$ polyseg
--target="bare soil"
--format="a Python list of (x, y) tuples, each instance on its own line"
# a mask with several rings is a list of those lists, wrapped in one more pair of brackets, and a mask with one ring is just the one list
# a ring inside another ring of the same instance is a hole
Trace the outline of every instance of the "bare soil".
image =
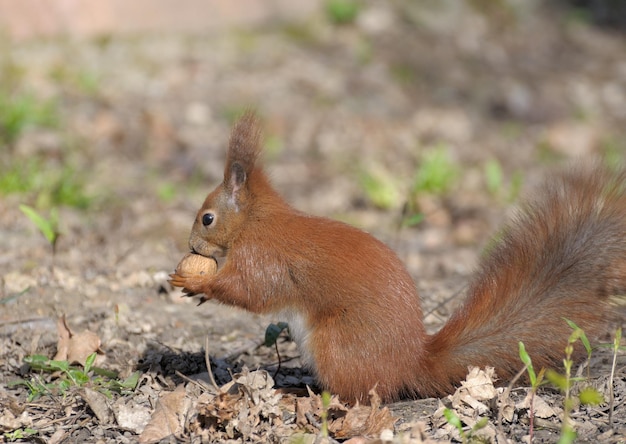
[[(551, 171), (573, 161), (585, 162), (598, 157), (623, 160), (626, 153), (626, 41), (623, 33), (594, 27), (567, 14), (530, 5), (513, 7), (502, 1), (484, 11), (459, 2), (430, 9), (400, 2), (390, 5), (367, 1), (353, 24), (334, 25), (323, 12), (297, 23), (276, 22), (253, 29), (232, 29), (204, 35), (162, 34), (2, 43), (2, 80), (13, 89), (32, 93), (42, 103), (52, 98), (59, 114), (55, 126), (33, 124), (2, 151), (2, 169), (21, 168), (27, 176), (29, 160), (37, 159), (41, 184), (19, 193), (0, 193), (0, 442), (19, 441), (16, 431), (35, 430), (26, 442), (284, 442), (300, 433), (303, 443), (321, 439), (321, 398), (306, 392), (315, 382), (300, 367), (297, 350), (284, 334), (278, 342), (281, 365), (275, 348), (263, 346), (266, 325), (282, 320), (258, 316), (211, 302), (198, 307), (166, 281), (185, 251), (192, 220), (206, 193), (220, 182), (229, 128), (235, 115), (253, 106), (262, 116), (266, 132), (265, 162), (277, 189), (300, 210), (354, 223), (390, 244), (404, 260), (421, 290), (428, 329), (436, 331), (462, 299), (463, 290), (483, 247), (508, 214), (519, 183), (523, 195)], [(468, 426), (480, 416), (488, 417), (487, 440), (518, 442), (529, 435), (528, 388), (512, 391), (508, 410), (491, 400), (460, 408), (453, 400), (413, 400), (356, 412), (331, 401), (331, 436), (341, 440), (356, 436), (410, 442), (445, 442), (461, 438), (442, 418), (440, 405), (453, 406)], [(64, 315), (73, 335), (89, 329), (101, 340), (97, 366), (117, 372), (122, 380), (138, 370), (140, 378), (135, 391), (103, 397), (94, 384), (46, 394), (29, 401), (27, 387), (10, 383), (22, 379), (57, 383), (60, 374), (34, 372), (23, 359), (36, 353), (54, 358), (58, 344), (58, 320)], [(573, 414), (580, 442), (624, 442), (626, 418), (626, 361), (621, 354), (613, 378), (615, 402), (594, 407), (574, 405)], [(418, 197), (425, 218), (418, 226), (400, 228), (403, 208), (424, 154), (440, 147), (456, 168), (449, 189)], [(24, 202), (48, 214), (49, 173), (65, 169), (79, 186), (72, 193), (88, 196), (87, 208), (58, 204), (61, 234), (54, 250), (18, 206)], [(538, 391), (543, 415), (535, 420), (534, 442), (556, 442), (561, 431), (563, 395), (547, 387)], [(590, 383), (607, 396), (613, 353), (599, 349), (592, 354)], [(377, 175), (394, 190), (384, 205), (376, 201), (361, 181), (365, 172)], [(486, 165), (499, 165), (503, 178), (490, 187)], [(208, 381), (205, 350), (210, 357), (219, 393)], [(276, 393), (270, 375), (278, 387), (304, 390), (301, 395)], [(607, 343), (616, 327), (607, 322)]]

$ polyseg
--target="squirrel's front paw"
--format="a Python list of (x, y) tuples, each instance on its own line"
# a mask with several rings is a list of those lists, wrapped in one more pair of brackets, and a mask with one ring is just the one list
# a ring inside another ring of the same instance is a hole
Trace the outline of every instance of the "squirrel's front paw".
[[(205, 257), (194, 253), (188, 253), (180, 262), (177, 267), (175, 273), (170, 275), (170, 284), (176, 287), (182, 287), (184, 293), (188, 296), (193, 296), (197, 294), (206, 292), (203, 288), (210, 277), (216, 273), (217, 269), (217, 262), (212, 258)], [(210, 298), (208, 297), (202, 299), (205, 300)]]
[(175, 274), (170, 274), (170, 284), (175, 287), (182, 287), (183, 291), (186, 296), (193, 296), (204, 292), (203, 290), (204, 282), (207, 276), (197, 275), (188, 275), (177, 273), (173, 273)]

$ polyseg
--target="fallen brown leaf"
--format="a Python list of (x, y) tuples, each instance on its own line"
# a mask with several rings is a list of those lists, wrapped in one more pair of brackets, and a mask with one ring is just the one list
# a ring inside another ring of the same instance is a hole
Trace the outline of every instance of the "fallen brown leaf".
[(373, 388), (369, 393), (370, 405), (366, 406), (356, 405), (348, 409), (344, 417), (329, 422), (329, 430), (335, 438), (343, 439), (361, 436), (372, 437), (378, 437), (383, 430), (392, 429), (397, 420), (391, 413), (387, 407), (380, 408), (381, 404), (381, 399)]
[(121, 427), (129, 430), (137, 434), (141, 434), (151, 419), (150, 410), (147, 406), (135, 403), (132, 399), (119, 398), (113, 406), (113, 409), (117, 423)]
[(271, 377), (267, 372), (262, 370), (251, 372), (245, 367), (240, 374), (234, 375), (233, 380), (220, 388), (218, 393), (214, 395), (206, 402), (198, 404), (198, 411), (197, 420), (194, 426), (199, 430), (204, 430), (209, 432), (211, 439), (217, 442), (230, 439), (242, 439), (246, 442), (250, 440), (254, 441), (259, 434), (268, 433), (274, 433), (278, 435), (282, 422), (282, 414), (280, 406), (281, 395), (273, 387), (274, 383)]
[[(547, 419), (557, 416), (561, 413), (561, 409), (550, 406), (541, 396), (535, 394), (533, 401), (533, 410), (536, 417)], [(521, 402), (516, 405), (516, 408), (521, 409), (530, 409), (531, 400), (533, 397), (530, 391), (525, 398)]]
[[(466, 378), (452, 395), (447, 396), (448, 404), (444, 404), (440, 399), (439, 407), (432, 417), (433, 425), (436, 430), (435, 434), (436, 438), (452, 437), (457, 440), (461, 438), (457, 429), (445, 419), (444, 410), (450, 407), (462, 423), (472, 429), (492, 412), (492, 401), (498, 397), (498, 391), (494, 386), (495, 373), (493, 368), (487, 366), (484, 370), (477, 367), (470, 367)], [(496, 428), (492, 423), (488, 422), (477, 430), (472, 430), (474, 435), (491, 442), (495, 442)]]
[(184, 410), (186, 391), (184, 385), (181, 384), (172, 392), (167, 393), (158, 400), (156, 407), (149, 422), (139, 437), (139, 443), (148, 443), (157, 442), (169, 436), (175, 435), (181, 431), (183, 426), (182, 422), (186, 415), (185, 408)]
[(496, 379), (494, 367), (486, 367), (484, 370), (477, 367), (471, 367), (465, 381), (461, 381), (461, 386), (457, 392), (466, 393), (473, 398), (479, 401), (490, 400), (497, 396), (497, 392), (494, 386), (494, 380)]
[[(358, 437), (378, 437), (383, 430), (393, 429), (396, 420), (387, 407), (381, 408), (381, 401), (375, 390), (369, 392), (370, 405), (364, 406), (358, 404), (351, 407), (341, 402), (338, 397), (332, 396), (327, 407), (328, 429), (333, 438), (344, 439)], [(309, 397), (296, 398), (295, 406), (296, 422), (299, 429), (314, 433), (319, 433), (322, 420), (323, 405), (321, 396), (309, 390)]]
[(53, 360), (67, 361), (84, 365), (88, 356), (95, 352), (101, 352), (100, 348), (101, 342), (99, 337), (96, 333), (86, 330), (78, 334), (74, 334), (69, 327), (67, 323), (64, 314), (57, 322), (58, 341), (57, 346), (57, 352)]
[(86, 387), (82, 392), (81, 396), (87, 403), (98, 419), (99, 423), (104, 425), (112, 423), (114, 416), (107, 397), (101, 393)]
[(67, 360), (69, 350), (69, 346), (70, 340), (72, 333), (67, 324), (64, 315), (57, 320), (57, 329), (58, 337), (57, 348), (57, 352), (53, 359), (59, 361), (63, 361)]

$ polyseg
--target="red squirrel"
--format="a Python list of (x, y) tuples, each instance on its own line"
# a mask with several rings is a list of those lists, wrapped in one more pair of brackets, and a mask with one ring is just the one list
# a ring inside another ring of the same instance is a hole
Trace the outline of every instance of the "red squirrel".
[(606, 329), (611, 297), (626, 294), (626, 171), (610, 172), (600, 167), (576, 170), (552, 178), (534, 199), (525, 203), (480, 263), (467, 292), (467, 298), (440, 331), (433, 335), (426, 334), (417, 287), (399, 258), (390, 248), (366, 232), (340, 222), (306, 214), (289, 206), (272, 187), (258, 160), (261, 149), (259, 122), (249, 111), (233, 126), (222, 184), (208, 195), (196, 217), (189, 240), (191, 252), (208, 257), (224, 259), (215, 275), (171, 274), (171, 283), (189, 295), (204, 294), (202, 301), (215, 300), (257, 313), (272, 313), (289, 322), (290, 333), (299, 347), (303, 364), (313, 373), (321, 387), (345, 400), (366, 402), (372, 387), (386, 403), (405, 397), (429, 397), (450, 393), (466, 375), (469, 366), (492, 366), (503, 381), (515, 374), (522, 366), (518, 353), (518, 341), (523, 341), (537, 368), (550, 367), (560, 362), (571, 329), (563, 319), (571, 319), (591, 337)]

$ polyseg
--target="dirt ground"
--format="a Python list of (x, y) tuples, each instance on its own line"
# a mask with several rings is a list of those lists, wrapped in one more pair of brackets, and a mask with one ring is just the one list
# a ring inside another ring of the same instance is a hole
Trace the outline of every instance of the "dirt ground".
[[(276, 347), (263, 345), (267, 325), (279, 321), (209, 302), (199, 307), (167, 284), (167, 278), (187, 249), (187, 238), (194, 215), (208, 191), (220, 182), (229, 130), (235, 116), (250, 107), (259, 111), (266, 132), (265, 163), (276, 187), (297, 209), (343, 220), (373, 233), (396, 250), (418, 283), (430, 332), (440, 327), (460, 300), (477, 258), (520, 194), (531, 194), (542, 178), (567, 163), (601, 157), (611, 162), (624, 160), (626, 149), (626, 40), (623, 31), (595, 26), (572, 11), (504, 1), (479, 9), (480, 2), (444, 2), (431, 9), (408, 2), (365, 2), (354, 17), (341, 24), (336, 12), (321, 11), (300, 22), (274, 22), (252, 29), (234, 29), (201, 35), (102, 36), (87, 40), (61, 38), (17, 43), (0, 41), (0, 143), (0, 441), (129, 443), (144, 442), (310, 442), (321, 439), (322, 411), (328, 411), (332, 439), (380, 439), (385, 442), (444, 442), (461, 439), (458, 431), (443, 418), (441, 406), (451, 407), (468, 427), (485, 417), (489, 424), (481, 430), (487, 442), (526, 441), (530, 432), (526, 387), (476, 400), (473, 404), (452, 399), (408, 401), (358, 410), (319, 397), (276, 392), (273, 387), (314, 388), (314, 380), (301, 369), (296, 348), (283, 333)], [(612, 380), (615, 400), (594, 407), (575, 404), (572, 414), (581, 442), (626, 442), (626, 359), (620, 354)], [(36, 370), (24, 360), (33, 355), (56, 356), (62, 336), (67, 341), (74, 337), (70, 350), (87, 342), (81, 331), (92, 331), (100, 342), (95, 366), (117, 374), (108, 377), (129, 383), (103, 396), (114, 384), (89, 372), (89, 381), (62, 387), (63, 372)], [(561, 434), (563, 395), (548, 386), (539, 390), (533, 442), (555, 442)], [(442, 188), (416, 195), (410, 191), (420, 168), (433, 153), (442, 153), (450, 175)], [(613, 353), (600, 348), (592, 353), (590, 383), (608, 397)], [(59, 236), (54, 248), (19, 207), (28, 204), (46, 217), (57, 211)], [(424, 217), (418, 225), (400, 228), (406, 203), (418, 204)], [(205, 351), (209, 354), (219, 392), (208, 380)], [(606, 342), (611, 342), (616, 327), (607, 322)]]

